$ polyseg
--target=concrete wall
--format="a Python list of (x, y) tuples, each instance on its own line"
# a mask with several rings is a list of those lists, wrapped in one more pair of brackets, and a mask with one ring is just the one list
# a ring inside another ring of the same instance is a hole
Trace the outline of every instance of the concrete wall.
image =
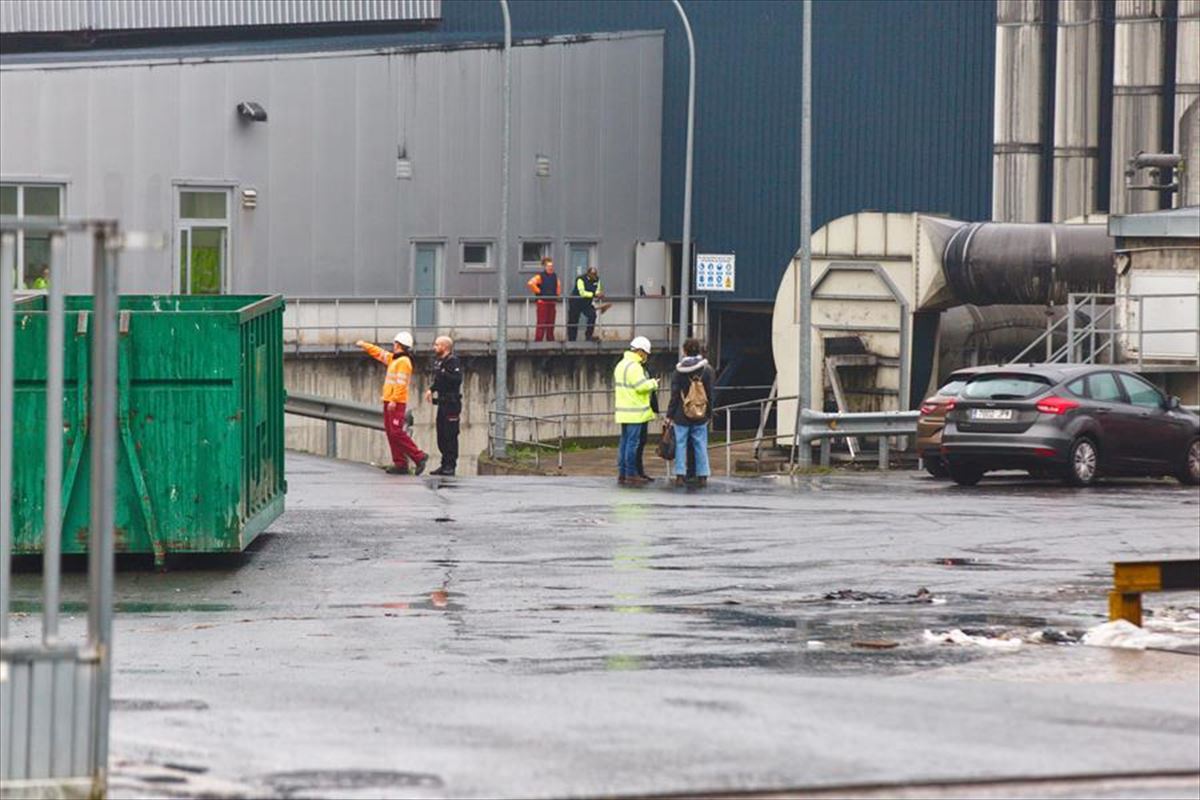
[[(495, 295), (498, 255), (493, 246), (491, 269), (463, 271), (460, 248), (463, 241), (499, 241), (503, 56), (496, 46), (456, 45), (433, 49), (396, 48), (347, 52), (26, 64), (6, 63), (0, 70), (0, 89), (5, 111), (0, 117), (0, 181), (63, 184), (67, 216), (117, 218), (126, 229), (160, 231), (172, 237), (170, 249), (126, 255), (121, 279), (124, 292), (178, 291), (177, 186), (184, 184), (228, 189), (232, 198), (229, 291), (311, 295), (405, 295), (415, 291), (411, 265), (418, 241), (442, 245), (437, 288), (446, 295)], [(513, 49), (513, 136), (510, 289), (522, 293), (528, 275), (519, 273), (522, 238), (550, 241), (553, 255), (564, 262), (569, 242), (594, 242), (606, 285), (612, 294), (633, 293), (634, 242), (659, 238), (662, 101), (662, 33), (630, 33), (575, 40), (551, 39)], [(71, 250), (71, 288), (81, 289), (88, 253), (78, 246)], [(268, 113), (267, 122), (246, 122), (234, 110), (240, 101), (258, 101)], [(241, 190), (257, 189), (257, 208), (242, 208)], [(536, 157), (549, 158), (549, 176), (535, 175)]]
[[(611, 354), (579, 355), (510, 354), (509, 378), (510, 412), (538, 417), (564, 413), (588, 415), (569, 419), (567, 436), (615, 436), (620, 433), (612, 417), (612, 371), (621, 356)], [(290, 391), (377, 404), (385, 371), (379, 363), (361, 354), (330, 356), (300, 356), (284, 358), (285, 384)], [(477, 456), (487, 448), (487, 410), (493, 406), (494, 357), (464, 357), (464, 403), (460, 441), (460, 474), (474, 474)], [(339, 458), (381, 464), (391, 463), (384, 432), (339, 425)], [(432, 455), (437, 452), (434, 422), (436, 408), (420, 399), (428, 383), (429, 358), (417, 358), (410, 404), (415, 416), (414, 436), (418, 444)], [(286, 447), (307, 452), (325, 454), (325, 422), (290, 415), (286, 417)], [(653, 360), (650, 368), (665, 380), (673, 367), (674, 354), (665, 354)], [(540, 426), (541, 437), (548, 440), (558, 437), (556, 427), (552, 424)], [(534, 438), (530, 426), (522, 422), (517, 436), (525, 441)], [(556, 393), (571, 392), (571, 398)], [(438, 463), (435, 455), (430, 468)], [(666, 408), (664, 392), (662, 408)]]

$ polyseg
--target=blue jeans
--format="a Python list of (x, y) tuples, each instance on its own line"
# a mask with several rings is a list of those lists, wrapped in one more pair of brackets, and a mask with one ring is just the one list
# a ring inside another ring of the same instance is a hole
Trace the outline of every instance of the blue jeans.
[(618, 449), (618, 472), (621, 477), (632, 477), (638, 475), (637, 460), (637, 452), (642, 432), (645, 428), (647, 423), (622, 423), (621, 428), (621, 434)]
[(690, 441), (694, 449), (695, 467), (695, 473), (697, 477), (707, 477), (711, 474), (708, 453), (708, 427), (706, 423), (693, 424), (687, 425), (676, 423), (674, 427), (676, 447), (675, 451), (674, 468), (675, 475), (680, 476), (687, 475), (687, 449)]

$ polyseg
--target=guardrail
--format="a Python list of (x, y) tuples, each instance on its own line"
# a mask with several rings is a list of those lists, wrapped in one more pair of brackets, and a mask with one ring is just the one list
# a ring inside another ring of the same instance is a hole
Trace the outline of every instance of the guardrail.
[[(285, 402), (285, 413), (326, 421), (326, 456), (333, 458), (338, 458), (338, 445), (337, 424), (344, 424), (377, 430), (385, 430), (382, 417), (381, 405), (372, 405), (301, 393), (287, 392)], [(406, 414), (406, 425), (410, 430), (414, 423), (413, 411), (408, 410)]]
[[(801, 428), (800, 435), (801, 447), (811, 447), (813, 441), (820, 441), (821, 452), (820, 464), (828, 467), (830, 459), (830, 443), (832, 439), (846, 437), (876, 437), (879, 442), (879, 468), (886, 471), (889, 466), (889, 437), (916, 437), (919, 411), (832, 413), (817, 412), (805, 409), (801, 414)], [(906, 441), (900, 448), (907, 449)]]
[(1200, 559), (1176, 560), (1127, 562), (1113, 562), (1113, 579), (1114, 587), (1109, 593), (1109, 621), (1124, 619), (1140, 627), (1142, 623), (1141, 593), (1148, 592), (1200, 589)]
[[(410, 330), (419, 344), (430, 344), (437, 335), (448, 335), (466, 349), (494, 348), (498, 303), (495, 297), (434, 295), (424, 296), (362, 297), (332, 296), (288, 297), (285, 304), (284, 347), (294, 352), (337, 352), (355, 350), (355, 340), (386, 341), (398, 330)], [(508, 347), (522, 349), (622, 347), (636, 335), (644, 335), (659, 346), (674, 350), (678, 337), (675, 311), (681, 298), (677, 295), (606, 295), (598, 306), (595, 330), (597, 341), (586, 340), (587, 318), (580, 318), (575, 342), (569, 341), (568, 310), (569, 296), (558, 297), (553, 341), (537, 342), (536, 297), (531, 296), (509, 300)], [(693, 310), (692, 335), (706, 339), (708, 313), (707, 296), (689, 297)]]

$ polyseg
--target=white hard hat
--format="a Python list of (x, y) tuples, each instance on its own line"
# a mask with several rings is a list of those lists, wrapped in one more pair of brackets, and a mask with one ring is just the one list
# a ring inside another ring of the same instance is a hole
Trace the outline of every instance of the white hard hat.
[(412, 334), (408, 331), (398, 331), (393, 340), (394, 343), (398, 343), (407, 348), (411, 349), (414, 345), (414, 340)]
[(648, 354), (651, 352), (651, 345), (649, 340), (643, 336), (636, 336), (630, 343), (630, 349), (643, 351)]

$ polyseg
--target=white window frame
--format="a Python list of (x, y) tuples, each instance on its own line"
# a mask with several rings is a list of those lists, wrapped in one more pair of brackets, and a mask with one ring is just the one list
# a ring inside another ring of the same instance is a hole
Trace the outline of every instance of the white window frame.
[[(459, 240), (459, 272), (478, 273), (494, 272), (496, 268), (495, 257), (495, 244), (493, 240), (479, 237), (475, 238), (465, 238)], [(481, 246), (486, 248), (486, 259), (483, 265), (468, 264), (465, 259), (465, 249), (469, 246)]]
[[(548, 257), (554, 259), (554, 241), (553, 237), (524, 237), (520, 239), (520, 248), (519, 255), (520, 257), (519, 272), (530, 273), (541, 272), (541, 258)], [(526, 244), (539, 244), (544, 246), (543, 255), (539, 257), (538, 262), (526, 262), (524, 259), (524, 248)]]
[[(186, 228), (189, 233), (189, 247), (192, 236), (191, 230), (196, 227), (224, 227), (226, 231), (220, 294), (232, 294), (235, 219), (234, 209), (236, 182), (176, 179), (171, 182), (174, 190), (172, 211), (173, 229), (172, 260), (171, 264), (172, 284), (177, 294), (191, 294), (189, 286), (185, 286), (179, 276), (181, 252), (182, 231)], [(225, 215), (224, 219), (208, 218), (184, 218), (180, 212), (183, 192), (224, 192), (226, 196)]]
[[(59, 195), (59, 219), (66, 217), (66, 190), (69, 182), (64, 179), (15, 177), (11, 179), (0, 177), (0, 185), (17, 187), (17, 219), (24, 219), (24, 194), (26, 188), (57, 188)], [(16, 290), (27, 290), (24, 279), (25, 243), (25, 231), (19, 229), (16, 233), (16, 261), (14, 267), (14, 285)], [(58, 266), (62, 269), (69, 261), (64, 252), (64, 263)]]

